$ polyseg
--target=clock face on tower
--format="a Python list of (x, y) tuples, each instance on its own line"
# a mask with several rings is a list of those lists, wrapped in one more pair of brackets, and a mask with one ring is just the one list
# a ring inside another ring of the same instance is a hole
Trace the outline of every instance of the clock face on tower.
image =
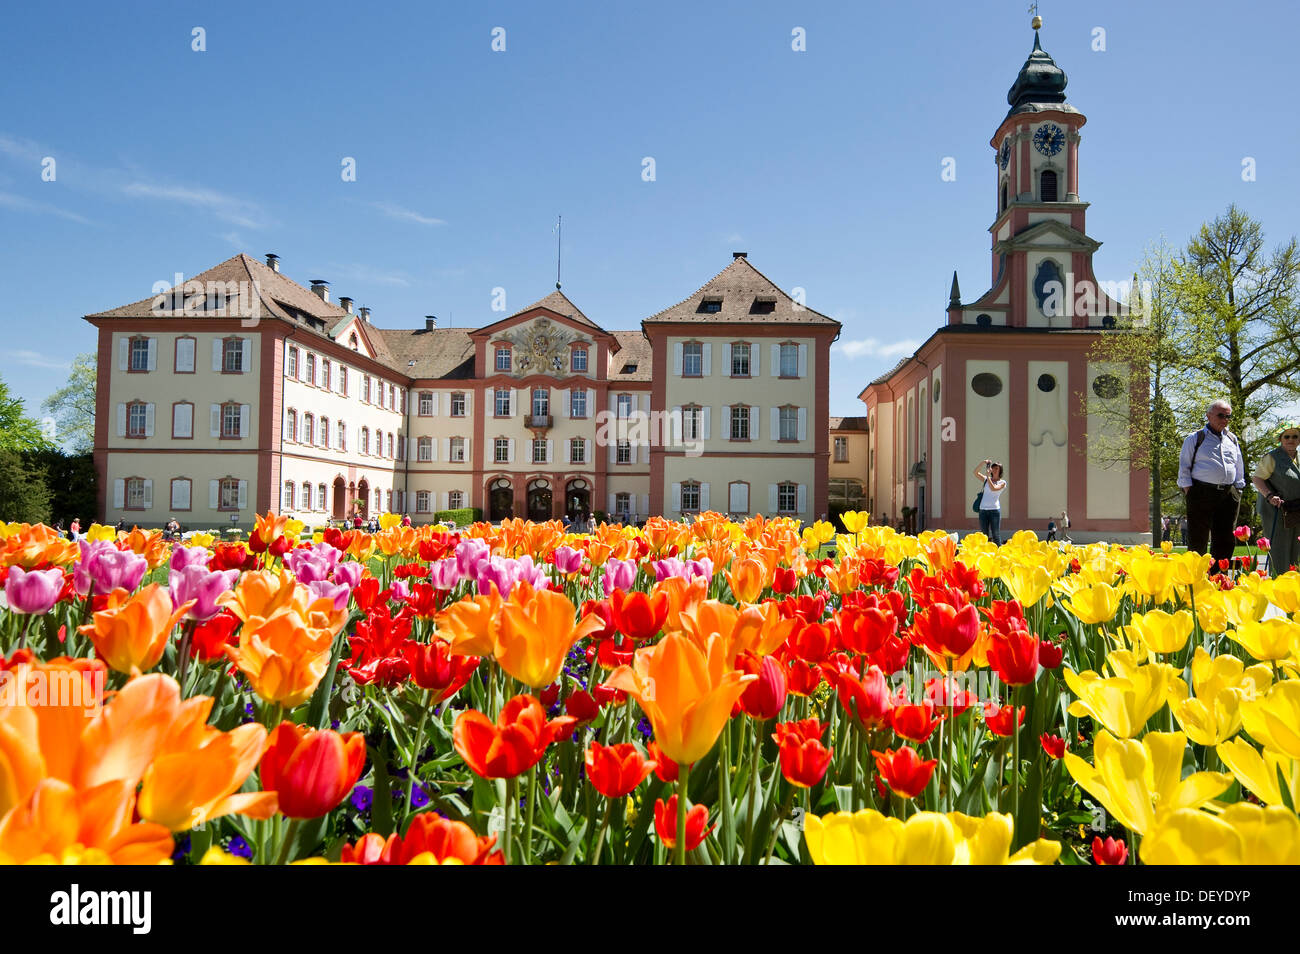
[(1063, 146), (1065, 139), (1064, 134), (1059, 126), (1051, 122), (1038, 128), (1033, 137), (1033, 143), (1040, 153), (1046, 156), (1055, 156)]
[(1000, 165), (1002, 169), (1006, 170), (1011, 154), (1011, 145), (1009, 137), (1003, 141), (1000, 153)]

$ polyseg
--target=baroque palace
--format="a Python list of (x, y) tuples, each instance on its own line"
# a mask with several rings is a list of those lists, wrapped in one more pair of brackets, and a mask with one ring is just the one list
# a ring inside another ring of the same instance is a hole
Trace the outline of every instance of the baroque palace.
[(530, 306), (479, 328), (441, 328), (432, 316), (416, 329), (381, 329), (347, 297), (332, 302), (327, 281), (313, 280), (309, 289), (285, 277), (274, 254), (263, 262), (241, 254), (141, 301), (85, 317), (99, 332), (95, 458), (105, 519), (157, 527), (173, 517), (187, 526), (251, 525), (254, 511), (278, 510), (313, 524), (391, 510), (428, 523), (440, 511), (475, 508), (492, 521), (515, 516), (540, 520), (600, 512), (630, 523), (658, 514), (676, 518), (711, 509), (736, 515), (783, 514), (810, 521), (851, 503), (829, 500), (829, 348), (841, 329), (839, 323), (794, 301), (736, 252), (730, 264), (689, 298), (643, 320), (638, 330), (607, 331), (558, 290)]

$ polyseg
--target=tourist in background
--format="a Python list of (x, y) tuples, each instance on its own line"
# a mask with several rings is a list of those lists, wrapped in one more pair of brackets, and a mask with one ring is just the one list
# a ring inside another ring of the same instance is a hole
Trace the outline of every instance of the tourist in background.
[(980, 530), (996, 545), (1001, 546), (1000, 527), (1000, 519), (1001, 515), (1000, 498), (1006, 487), (1006, 482), (1003, 478), (1003, 469), (1000, 463), (985, 459), (974, 471), (974, 475), (983, 482), (983, 487), (979, 511)]
[(1177, 482), (1185, 497), (1187, 514), (1187, 545), (1189, 550), (1200, 553), (1210, 553), (1215, 561), (1231, 560), (1235, 548), (1234, 525), (1242, 490), (1245, 486), (1244, 464), (1237, 439), (1228, 428), (1232, 407), (1227, 401), (1217, 400), (1206, 409), (1206, 426), (1186, 437), (1181, 449)]
[[(1269, 557), (1270, 574), (1275, 577), (1297, 563), (1300, 553), (1297, 537), (1300, 532), (1300, 464), (1297, 459), (1300, 442), (1300, 422), (1288, 421), (1279, 428), (1279, 445), (1261, 458), (1254, 471), (1253, 482), (1258, 492), (1257, 508), (1262, 520), (1263, 531), (1268, 537), (1271, 546)], [(1294, 509), (1288, 510), (1285, 506), (1289, 501)]]

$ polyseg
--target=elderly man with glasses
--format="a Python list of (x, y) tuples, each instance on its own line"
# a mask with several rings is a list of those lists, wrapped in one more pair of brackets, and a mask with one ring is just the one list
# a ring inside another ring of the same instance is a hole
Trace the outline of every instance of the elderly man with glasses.
[(1271, 544), (1269, 563), (1271, 575), (1276, 577), (1300, 560), (1300, 544), (1297, 539), (1300, 534), (1300, 421), (1285, 421), (1278, 427), (1279, 445), (1259, 460), (1253, 476), (1253, 483), (1259, 492), (1258, 509)]
[(1241, 492), (1245, 485), (1245, 470), (1240, 444), (1227, 427), (1232, 411), (1228, 401), (1218, 400), (1207, 407), (1207, 425), (1186, 438), (1181, 450), (1177, 483), (1186, 500), (1188, 549), (1200, 553), (1209, 552), (1216, 561), (1232, 559), (1235, 543), (1233, 533)]

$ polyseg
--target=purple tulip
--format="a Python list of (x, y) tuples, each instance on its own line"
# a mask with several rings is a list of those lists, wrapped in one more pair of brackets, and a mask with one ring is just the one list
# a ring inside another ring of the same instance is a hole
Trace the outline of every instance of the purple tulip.
[(657, 583), (661, 583), (666, 579), (674, 577), (688, 578), (685, 565), (683, 560), (673, 557), (667, 557), (654, 562), (653, 566)]
[(429, 578), (430, 582), (435, 589), (444, 590), (451, 590), (459, 583), (462, 577), (457, 560), (453, 558), (448, 558), (431, 563)]
[(619, 589), (626, 591), (630, 590), (636, 578), (638, 565), (636, 560), (621, 560), (612, 558), (606, 561), (603, 579), (603, 587), (606, 598), (611, 596), (614, 590)]
[(390, 599), (404, 602), (410, 598), (411, 592), (408, 585), (405, 580), (399, 579), (390, 584), (391, 595)]
[(313, 547), (296, 549), (286, 554), (286, 561), (297, 579), (304, 584), (329, 579), (339, 561), (341, 554), (339, 550), (327, 543), (321, 542)]
[(584, 553), (566, 546), (560, 546), (553, 551), (553, 561), (558, 572), (565, 574), (572, 574), (580, 572)]
[(211, 556), (210, 552), (202, 547), (191, 547), (177, 546), (172, 552), (170, 567), (171, 571), (182, 571), (189, 566), (207, 566)]
[(308, 584), (308, 588), (316, 598), (332, 598), (335, 611), (341, 611), (347, 607), (350, 597), (352, 588), (345, 583), (332, 583), (321, 579)]
[(56, 603), (64, 585), (64, 572), (59, 569), (28, 571), (19, 566), (13, 566), (6, 578), (4, 592), (10, 611), (22, 614), (43, 615), (49, 612)]
[(365, 568), (360, 562), (352, 561), (339, 563), (334, 567), (333, 578), (336, 583), (345, 584), (351, 589), (358, 586)]
[(491, 552), (490, 544), (478, 539), (463, 540), (456, 546), (455, 557), (461, 577), (477, 577), (479, 568), (482, 563), (490, 558)]
[(81, 557), (74, 567), (74, 590), (82, 597), (89, 595), (92, 585), (95, 593), (106, 594), (119, 587), (132, 592), (138, 587), (149, 567), (145, 558), (130, 551), (121, 551), (108, 541), (89, 542), (80, 540)]
[(687, 567), (693, 576), (701, 577), (707, 581), (711, 581), (714, 575), (714, 568), (712, 560), (708, 556), (695, 560), (691, 560), (687, 561)]
[(542, 567), (534, 565), (531, 556), (526, 555), (516, 559), (493, 557), (479, 564), (477, 576), (478, 588), (481, 594), (490, 594), (494, 584), (503, 598), (508, 597), (515, 584), (521, 581), (527, 582), (536, 589), (546, 589), (548, 580)]
[(239, 570), (211, 571), (205, 566), (190, 565), (179, 571), (172, 570), (169, 575), (169, 587), (174, 608), (193, 599), (196, 603), (186, 614), (185, 618), (201, 621), (209, 620), (222, 609), (216, 602), (219, 596), (231, 590), (239, 575)]

